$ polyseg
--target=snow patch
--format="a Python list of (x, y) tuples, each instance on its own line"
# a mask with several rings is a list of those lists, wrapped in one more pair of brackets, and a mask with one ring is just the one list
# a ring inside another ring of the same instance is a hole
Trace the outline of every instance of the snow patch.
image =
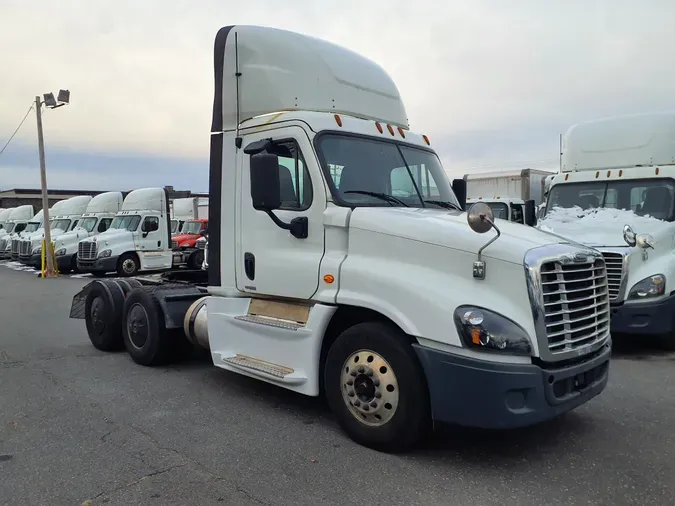
[(554, 233), (581, 243), (594, 246), (628, 246), (623, 239), (623, 228), (626, 224), (630, 225), (636, 234), (650, 234), (655, 237), (669, 231), (672, 224), (648, 215), (640, 216), (630, 210), (607, 208), (582, 209), (581, 207), (575, 206), (571, 208), (554, 207), (538, 223), (537, 227), (543, 231)]

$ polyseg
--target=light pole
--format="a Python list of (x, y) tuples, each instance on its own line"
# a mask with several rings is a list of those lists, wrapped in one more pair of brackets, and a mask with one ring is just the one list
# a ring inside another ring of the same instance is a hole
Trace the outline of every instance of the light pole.
[(43, 213), (45, 247), (43, 252), (46, 260), (46, 269), (43, 275), (45, 277), (52, 277), (56, 276), (51, 248), (51, 232), (49, 218), (49, 206), (44, 144), (41, 107), (44, 105), (49, 108), (54, 109), (69, 104), (70, 91), (61, 89), (57, 98), (51, 93), (44, 94), (42, 102), (39, 96), (35, 96), (35, 104), (37, 121), (38, 143), (40, 164), (41, 186)]

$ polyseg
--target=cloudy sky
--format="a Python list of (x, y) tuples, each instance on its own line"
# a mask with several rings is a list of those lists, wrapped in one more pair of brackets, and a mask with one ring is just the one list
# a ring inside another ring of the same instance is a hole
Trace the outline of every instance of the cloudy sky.
[[(510, 168), (558, 168), (558, 135), (573, 123), (609, 115), (675, 109), (675, 51), (672, 40), (675, 3), (671, 0), (549, 0), (473, 0), (469, 1), (329, 0), (190, 0), (0, 0), (0, 149), (23, 118), (36, 94), (67, 88), (71, 90), (71, 106), (44, 112), (49, 187), (88, 189), (124, 189), (168, 184), (197, 191), (207, 190), (208, 146), (213, 85), (212, 52), (214, 35), (221, 26), (233, 24), (269, 25), (317, 36), (353, 49), (378, 62), (392, 75), (404, 99), (412, 129), (429, 135), (451, 176)], [(0, 158), (0, 188), (40, 186), (34, 112)]]

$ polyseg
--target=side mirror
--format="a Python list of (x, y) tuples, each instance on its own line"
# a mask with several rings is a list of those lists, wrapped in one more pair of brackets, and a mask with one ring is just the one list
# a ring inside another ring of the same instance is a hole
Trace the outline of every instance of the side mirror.
[(474, 232), (481, 234), (488, 232), (494, 225), (494, 215), (492, 210), (486, 203), (479, 202), (472, 205), (468, 211), (467, 220), (470, 227)]
[(452, 188), (455, 195), (459, 203), (462, 210), (466, 210), (466, 181), (463, 179), (454, 179), (452, 183)]
[(636, 235), (631, 226), (627, 224), (623, 226), (623, 238), (627, 245), (633, 248), (636, 244)]
[(641, 234), (636, 237), (636, 245), (640, 248), (644, 250), (649, 249), (654, 249), (654, 241), (653, 237), (649, 234)]
[(531, 226), (535, 226), (537, 222), (536, 210), (535, 205), (535, 200), (526, 200), (524, 207), (524, 221), (525, 225)]
[(250, 157), (250, 190), (254, 209), (264, 211), (270, 211), (278, 209), (281, 205), (281, 194), (278, 161), (278, 156), (267, 153), (258, 153)]

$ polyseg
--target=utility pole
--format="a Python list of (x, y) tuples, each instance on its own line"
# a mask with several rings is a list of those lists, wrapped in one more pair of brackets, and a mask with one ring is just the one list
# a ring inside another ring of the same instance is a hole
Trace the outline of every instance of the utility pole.
[(43, 215), (44, 230), (45, 248), (43, 252), (46, 260), (46, 270), (43, 277), (55, 277), (55, 272), (51, 247), (51, 234), (49, 218), (49, 203), (47, 181), (43, 131), (41, 106), (43, 105), (40, 97), (36, 95), (35, 103), (37, 122), (38, 143), (39, 153)]

